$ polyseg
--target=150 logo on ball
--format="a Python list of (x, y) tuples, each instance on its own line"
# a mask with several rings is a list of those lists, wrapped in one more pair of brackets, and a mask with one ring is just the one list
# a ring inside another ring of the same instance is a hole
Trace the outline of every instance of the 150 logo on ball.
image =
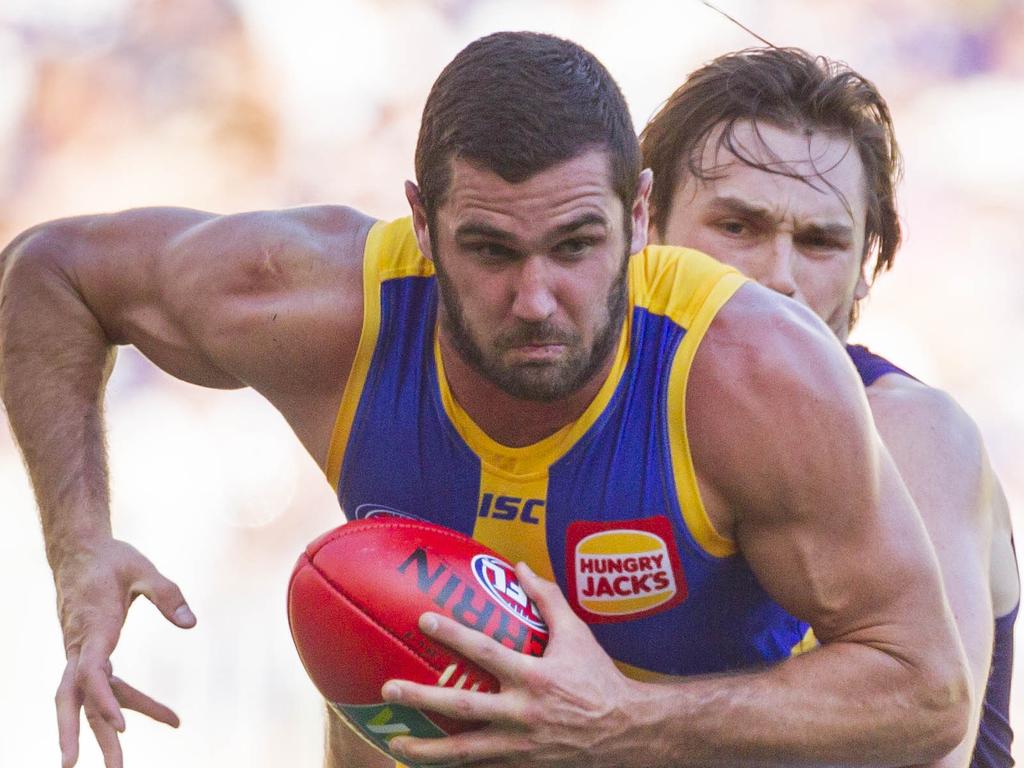
[(619, 622), (637, 619), (667, 610), (683, 601), (687, 594), (687, 586), (670, 523), (665, 516), (603, 522), (577, 521), (568, 526), (566, 544), (568, 597), (576, 612), (586, 621), (593, 623)]

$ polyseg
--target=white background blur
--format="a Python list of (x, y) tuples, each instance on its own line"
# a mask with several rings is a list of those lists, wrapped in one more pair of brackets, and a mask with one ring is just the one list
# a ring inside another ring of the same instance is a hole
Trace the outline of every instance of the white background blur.
[[(44, 219), (151, 204), (182, 205), (224, 212), (325, 202), (350, 204), (381, 218), (404, 215), (403, 180), (410, 177), (419, 112), (433, 78), (460, 48), (478, 36), (501, 29), (535, 29), (573, 38), (597, 53), (620, 82), (639, 128), (692, 68), (719, 54), (756, 41), (694, 0), (582, 0), (500, 2), (483, 0), (4, 0), (0, 6), (0, 242)], [(291, 646), (284, 608), (289, 571), (304, 543), (341, 520), (330, 491), (277, 414), (251, 392), (211, 392), (173, 381), (128, 349), (123, 350), (108, 395), (115, 534), (134, 543), (182, 587), (199, 620), (188, 633), (171, 627), (142, 599), (131, 613), (113, 663), (118, 674), (176, 709), (183, 723), (177, 732), (129, 713), (123, 742), (127, 766), (318, 766), (321, 752), (320, 703)], [(777, 45), (796, 45), (843, 60), (876, 81), (891, 104), (908, 167), (901, 198), (907, 238), (893, 274), (882, 276), (855, 336), (926, 380), (951, 391), (978, 421), (1019, 523), (1024, 510), (1024, 338), (1024, 1), (1016, 0), (720, 0), (720, 5)], [(53, 592), (31, 493), (5, 425), (0, 428), (0, 604), (7, 606), (0, 636), (0, 767), (59, 764), (52, 698), (64, 663)], [(83, 722), (82, 767), (103, 765)], [(1014, 716), (1018, 733), (1024, 729), (1020, 684)]]

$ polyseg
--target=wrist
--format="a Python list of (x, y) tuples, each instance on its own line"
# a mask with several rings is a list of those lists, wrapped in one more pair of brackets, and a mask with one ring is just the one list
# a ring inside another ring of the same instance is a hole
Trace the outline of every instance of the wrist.
[[(679, 678), (667, 677), (663, 680), (644, 681), (630, 680), (630, 705), (638, 752), (644, 767), (663, 767), (685, 765), (702, 765), (703, 761), (695, 760), (691, 750), (697, 749), (698, 745), (694, 740), (702, 741), (699, 729), (693, 733), (684, 725), (696, 716), (696, 711), (689, 706), (690, 697), (685, 694)], [(681, 732), (685, 727), (686, 735)]]
[(114, 541), (109, 523), (88, 528), (68, 531), (59, 536), (48, 536), (45, 544), (46, 556), (55, 577), (62, 569), (92, 558)]

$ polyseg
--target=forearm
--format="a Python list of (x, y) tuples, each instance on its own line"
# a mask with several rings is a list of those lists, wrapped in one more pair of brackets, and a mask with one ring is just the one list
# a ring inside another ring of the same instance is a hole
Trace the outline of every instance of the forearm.
[(642, 738), (657, 756), (656, 765), (675, 766), (861, 765), (884, 766), (916, 764), (936, 759), (953, 747), (962, 736), (964, 725), (957, 702), (961, 691), (947, 690), (937, 678), (871, 647), (852, 643), (834, 643), (762, 671), (694, 679), (676, 684), (639, 684), (640, 700), (635, 706), (638, 719), (651, 728)]
[(65, 263), (67, 245), (44, 227), (14, 242), (2, 255), (3, 272), (0, 284), (0, 389), (11, 426), (28, 468), (38, 501), (48, 558), (55, 569), (67, 554), (110, 536), (107, 466), (102, 421), (103, 387), (113, 361), (113, 349), (98, 321), (79, 296)]

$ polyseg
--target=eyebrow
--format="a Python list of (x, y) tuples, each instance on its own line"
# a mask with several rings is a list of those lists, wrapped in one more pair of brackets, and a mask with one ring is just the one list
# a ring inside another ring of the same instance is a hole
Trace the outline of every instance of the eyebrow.
[[(710, 209), (716, 212), (723, 212), (736, 214), (766, 222), (770, 222), (776, 219), (768, 207), (754, 204), (737, 197), (726, 195), (721, 195), (712, 199), (709, 205)], [(849, 224), (842, 222), (833, 222), (819, 223), (811, 222), (798, 226), (801, 231), (829, 237), (844, 237), (849, 238), (853, 236), (853, 227)]]
[[(454, 237), (458, 240), (474, 237), (482, 237), (506, 244), (513, 244), (517, 242), (517, 238), (507, 231), (483, 222), (469, 221), (456, 228)], [(544, 235), (547, 240), (558, 239), (574, 233), (584, 227), (597, 225), (607, 228), (607, 221), (604, 216), (595, 212), (587, 212), (557, 227)]]

